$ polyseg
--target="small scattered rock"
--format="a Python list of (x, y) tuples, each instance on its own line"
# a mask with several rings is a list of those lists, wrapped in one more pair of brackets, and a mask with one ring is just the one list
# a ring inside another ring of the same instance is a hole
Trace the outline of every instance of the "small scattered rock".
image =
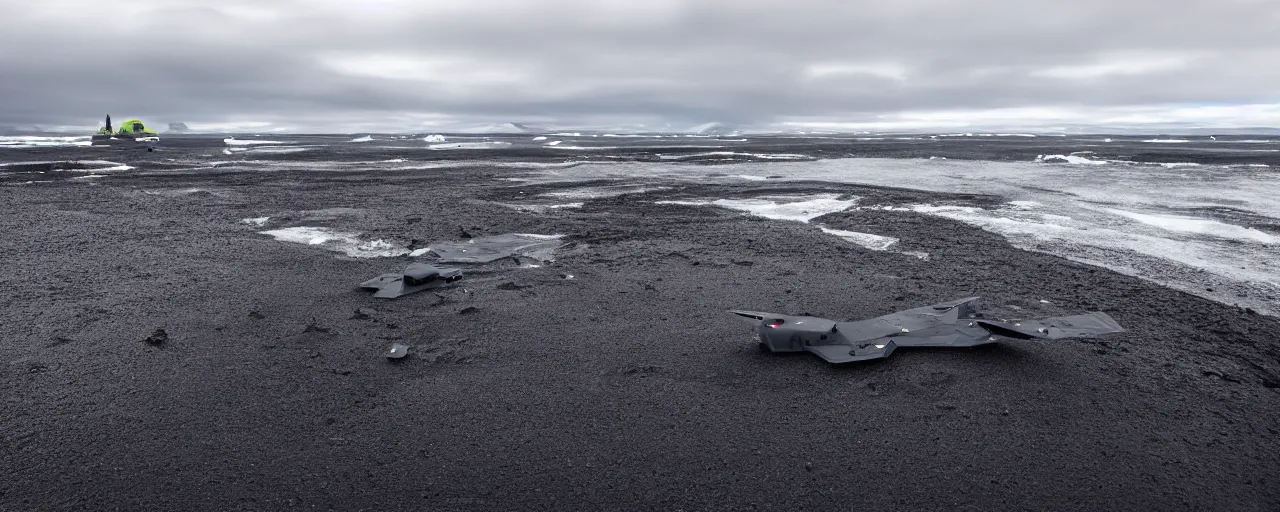
[(1227, 382), (1236, 383), (1242, 383), (1242, 380), (1236, 377), (1226, 373), (1215, 370), (1205, 370), (1201, 372), (1205, 376), (1215, 376)]
[(304, 333), (311, 333), (315, 332), (320, 333), (330, 333), (332, 329), (319, 326), (313, 321), (307, 325), (303, 332)]
[(517, 284), (514, 282), (509, 281), (502, 284), (497, 287), (498, 289), (503, 290), (513, 291), (531, 288), (531, 286), (521, 285)]
[(386, 352), (386, 357), (389, 359), (402, 359), (408, 355), (408, 346), (401, 344), (395, 344)]
[(166, 330), (159, 328), (155, 330), (147, 337), (143, 341), (148, 344), (154, 346), (160, 346), (168, 341), (168, 336)]
[(55, 337), (51, 343), (46, 346), (47, 348), (51, 348), (67, 344), (73, 342), (74, 340), (68, 338), (62, 337)]
[(336, 375), (346, 376), (352, 374), (351, 370), (343, 369), (332, 369), (333, 373), (338, 374)]
[(248, 316), (253, 319), (258, 320), (263, 319), (266, 317), (264, 315), (255, 310), (248, 313)]
[(374, 310), (366, 308), (358, 308), (354, 313), (349, 319), (352, 320), (366, 320), (370, 319), (375, 312)]
[(735, 260), (731, 262), (736, 265), (749, 267), (754, 265), (754, 261), (744, 260)]
[(467, 315), (477, 313), (479, 310), (475, 307), (470, 306), (466, 307), (459, 311), (459, 315)]

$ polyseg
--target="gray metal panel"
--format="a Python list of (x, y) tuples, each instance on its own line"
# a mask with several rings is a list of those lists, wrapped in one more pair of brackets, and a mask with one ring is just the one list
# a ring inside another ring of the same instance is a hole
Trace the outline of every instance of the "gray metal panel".
[(1004, 322), (981, 319), (977, 309), (981, 300), (977, 296), (911, 309), (871, 319), (851, 322), (836, 322), (820, 318), (741, 310), (730, 312), (756, 323), (759, 341), (774, 352), (808, 351), (831, 363), (845, 363), (886, 357), (899, 347), (972, 347), (996, 342), (995, 335), (1024, 339), (1039, 338), (1054, 339), (1123, 332), (1123, 328), (1111, 317), (1101, 312), (1016, 322)]

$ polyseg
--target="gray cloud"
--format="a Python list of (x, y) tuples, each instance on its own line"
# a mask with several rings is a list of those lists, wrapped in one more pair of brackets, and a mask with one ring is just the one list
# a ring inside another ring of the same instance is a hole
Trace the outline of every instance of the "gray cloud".
[[(715, 0), (591, 0), (343, 1), (47, 0), (6, 6), (0, 25), (0, 58), (0, 124), (91, 125), (103, 113), (193, 124), (260, 121), (307, 129), (339, 129), (354, 121), (363, 129), (402, 129), (527, 120), (573, 124), (645, 124), (684, 127), (712, 120), (764, 127), (788, 121), (925, 124), (941, 115), (955, 125), (1097, 123), (1107, 119), (1215, 124), (1280, 124), (1280, 95), (1273, 86), (1280, 78), (1280, 1), (1080, 0), (1073, 2), (994, 0), (896, 0), (892, 2)], [(1228, 109), (1194, 109), (1206, 105), (1247, 105)]]

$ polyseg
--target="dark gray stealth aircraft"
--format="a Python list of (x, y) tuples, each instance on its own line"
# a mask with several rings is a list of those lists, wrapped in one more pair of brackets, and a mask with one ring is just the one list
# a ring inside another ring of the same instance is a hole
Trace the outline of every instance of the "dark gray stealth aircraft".
[(439, 287), (462, 279), (462, 270), (454, 268), (444, 268), (422, 263), (414, 263), (407, 266), (403, 272), (398, 274), (384, 274), (361, 283), (360, 287), (375, 290), (374, 298), (395, 298), (405, 295)]
[(1055, 339), (1091, 336), (1125, 331), (1116, 321), (1103, 312), (1016, 322), (997, 321), (981, 318), (978, 309), (982, 298), (970, 297), (949, 302), (907, 310), (867, 320), (841, 322), (808, 316), (792, 316), (769, 313), (733, 310), (729, 312), (758, 322), (758, 343), (770, 352), (791, 352), (808, 351), (833, 364), (854, 362), (888, 357), (898, 347), (969, 347), (994, 343), (997, 336), (1019, 339)]

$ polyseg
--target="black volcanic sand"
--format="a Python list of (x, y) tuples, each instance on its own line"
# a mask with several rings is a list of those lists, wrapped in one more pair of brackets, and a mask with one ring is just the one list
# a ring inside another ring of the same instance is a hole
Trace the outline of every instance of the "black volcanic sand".
[[(71, 182), (0, 188), (4, 297), (0, 375), (0, 510), (306, 510), (601, 509), (1280, 510), (1280, 322), (1100, 269), (1010, 247), (1000, 236), (948, 220), (899, 212), (856, 211), (824, 217), (827, 226), (902, 238), (900, 250), (929, 252), (930, 260), (862, 249), (800, 223), (763, 220), (716, 208), (652, 204), (656, 199), (820, 192), (856, 193), (864, 204), (941, 203), (985, 205), (997, 199), (816, 183), (701, 186), (587, 201), (583, 208), (534, 213), (511, 208), (555, 187), (513, 187), (511, 169), (466, 169), (394, 173), (280, 171), (112, 176), (95, 185)], [(739, 308), (855, 319), (971, 295), (985, 296), (992, 316), (1012, 319), (1105, 310), (1130, 331), (1093, 340), (1010, 341), (971, 350), (904, 350), (881, 362), (834, 368), (809, 355), (760, 354), (749, 325), (724, 311)], [(433, 241), (512, 232), (568, 235), (555, 263), (528, 269), (509, 259), (468, 269), (461, 286), (384, 302), (355, 284), (403, 266), (410, 258), (351, 259), (318, 247), (276, 241), (256, 231), (290, 225), (332, 226), (419, 247)], [(392, 363), (383, 354), (394, 342), (410, 346), (409, 358)], [(273, 216), (266, 229), (238, 223), (241, 218)]]

